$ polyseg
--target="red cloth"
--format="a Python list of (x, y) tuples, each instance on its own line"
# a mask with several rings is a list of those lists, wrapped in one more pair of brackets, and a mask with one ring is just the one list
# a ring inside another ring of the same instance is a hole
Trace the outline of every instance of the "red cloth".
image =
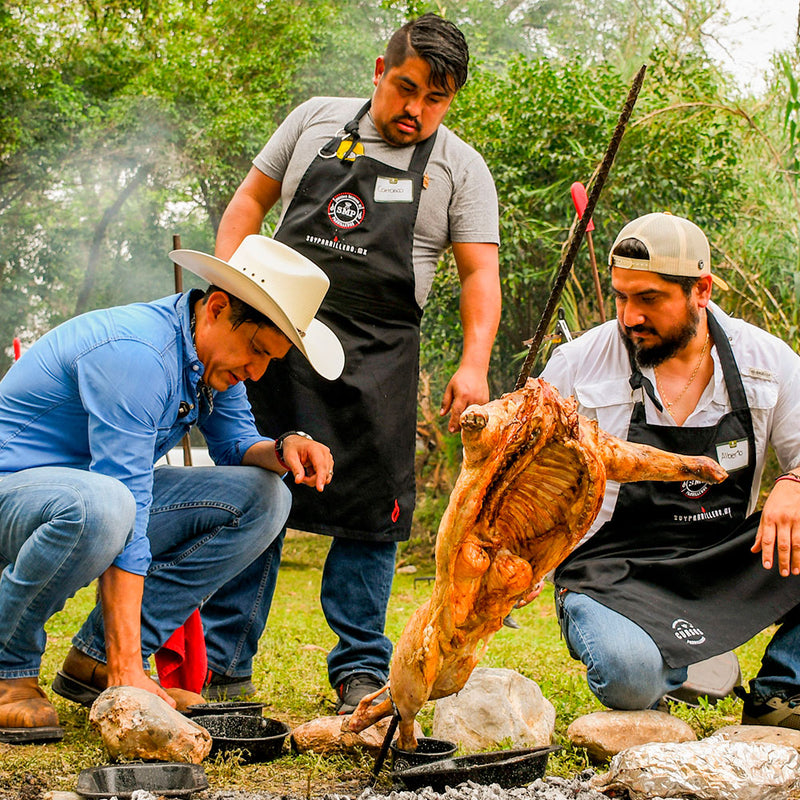
[(199, 609), (196, 609), (182, 626), (178, 628), (155, 654), (154, 658), (160, 683), (165, 688), (179, 688), (200, 693), (206, 681), (208, 668), (206, 648)]

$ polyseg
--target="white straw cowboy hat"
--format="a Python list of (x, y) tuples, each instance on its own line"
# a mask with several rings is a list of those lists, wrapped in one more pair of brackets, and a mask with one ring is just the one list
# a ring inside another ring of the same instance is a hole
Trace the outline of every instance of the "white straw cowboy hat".
[(314, 317), (329, 287), (329, 279), (321, 269), (300, 253), (278, 241), (261, 235), (249, 235), (242, 242), (227, 262), (202, 252), (184, 249), (171, 251), (170, 257), (176, 263), (231, 294), (265, 315), (287, 336), (320, 375), (330, 380), (338, 378), (344, 367), (344, 352), (340, 342), (332, 330)]

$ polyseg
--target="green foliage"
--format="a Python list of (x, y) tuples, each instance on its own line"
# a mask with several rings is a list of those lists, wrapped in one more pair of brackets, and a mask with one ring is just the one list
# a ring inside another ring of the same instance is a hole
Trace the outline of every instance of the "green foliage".
[[(492, 372), (492, 386), (496, 393), (513, 387), (524, 341), (533, 334), (548, 296), (562, 248), (575, 215), (568, 190), (576, 179), (588, 184), (603, 155), (627, 91), (627, 82), (609, 63), (589, 68), (581, 61), (562, 63), (517, 57), (508, 61), (502, 74), (480, 68), (458, 98), (449, 124), (484, 156), (495, 178), (500, 202), (502, 244), (500, 254), (504, 309)], [(678, 66), (668, 61), (665, 53), (655, 50), (643, 93), (594, 217), (596, 228), (594, 237), (602, 270), (606, 248), (626, 219), (657, 209), (690, 216), (713, 235), (722, 220), (733, 214), (740, 182), (737, 165), (736, 120), (714, 107), (718, 86), (701, 59), (684, 56)], [(445, 343), (436, 356), (447, 359), (457, 343), (457, 289), (451, 269), (439, 275), (434, 291), (436, 341)], [(564, 301), (571, 328), (584, 328), (599, 321), (588, 260), (583, 254), (574, 268), (575, 281)]]

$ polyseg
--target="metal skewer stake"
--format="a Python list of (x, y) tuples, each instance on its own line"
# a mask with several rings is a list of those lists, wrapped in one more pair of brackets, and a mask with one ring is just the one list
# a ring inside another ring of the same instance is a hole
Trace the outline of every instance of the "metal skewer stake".
[(643, 82), (647, 65), (643, 65), (634, 78), (616, 126), (588, 197), (586, 208), (568, 240), (555, 281), (515, 386), (516, 390), (525, 385), (535, 361), (541, 344), (570, 272), (587, 226), (603, 188)]
[(380, 771), (384, 762), (391, 742), (400, 720), (400, 714), (395, 712), (392, 717), (378, 755), (375, 762), (369, 786), (373, 786), (377, 780)]

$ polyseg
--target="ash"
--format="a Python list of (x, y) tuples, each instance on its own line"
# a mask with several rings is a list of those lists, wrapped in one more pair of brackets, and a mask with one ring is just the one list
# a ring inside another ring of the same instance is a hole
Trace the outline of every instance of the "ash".
[[(381, 795), (368, 788), (361, 793), (356, 800), (608, 800), (607, 796), (590, 787), (589, 781), (594, 775), (594, 770), (586, 770), (570, 780), (551, 776), (539, 779), (525, 787), (504, 789), (496, 784), (484, 785), (469, 781), (462, 783), (455, 788), (447, 787), (445, 793), (439, 793), (428, 787), (417, 791), (399, 790), (386, 795)], [(322, 800), (352, 800), (348, 796), (327, 793)]]
[[(552, 777), (537, 780), (527, 786), (507, 789), (502, 788), (496, 784), (484, 785), (469, 781), (460, 784), (455, 788), (447, 787), (445, 793), (439, 793), (428, 787), (416, 791), (404, 790), (392, 791), (388, 794), (379, 794), (369, 787), (354, 797), (335, 793), (326, 793), (319, 800), (608, 800), (607, 796), (592, 788), (589, 783), (596, 773), (588, 768), (571, 779)], [(299, 800), (289, 795), (230, 791), (213, 791), (197, 796), (207, 800)]]

